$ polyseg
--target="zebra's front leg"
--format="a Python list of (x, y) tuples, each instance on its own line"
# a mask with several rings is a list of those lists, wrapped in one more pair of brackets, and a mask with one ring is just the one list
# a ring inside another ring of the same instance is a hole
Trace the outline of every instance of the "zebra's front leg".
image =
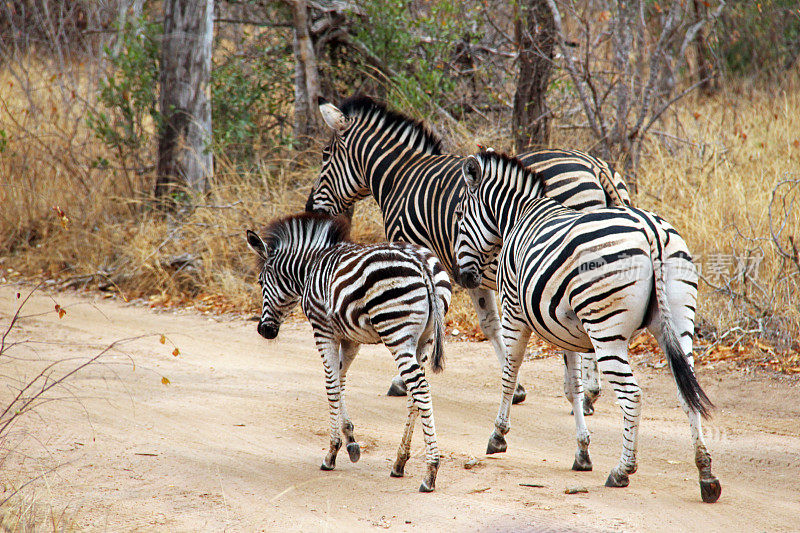
[[(416, 349), (398, 351), (395, 356), (400, 373), (403, 377), (409, 394), (411, 403), (418, 411), (421, 419), (426, 449), (427, 470), (419, 489), (420, 492), (432, 492), (435, 488), (435, 483), (440, 461), (429, 386), (423, 370), (417, 360)], [(413, 426), (416, 416), (410, 408), (406, 429), (403, 439), (408, 438), (409, 450)], [(402, 443), (397, 462), (404, 464), (408, 457), (402, 458), (401, 454), (406, 455)]]
[(360, 344), (350, 341), (344, 340), (340, 346), (340, 398), (341, 420), (342, 433), (344, 434), (346, 442), (346, 448), (351, 462), (357, 462), (360, 458), (360, 447), (354, 436), (354, 426), (350, 419), (346, 408), (345, 397), (346, 374), (359, 349)]
[(329, 407), (330, 433), (330, 448), (320, 468), (326, 471), (334, 470), (338, 452), (342, 444), (339, 427), (341, 391), (340, 380), (340, 367), (339, 346), (332, 338), (317, 335), (316, 341), (322, 357), (325, 375), (327, 396)]
[(407, 398), (408, 415), (401, 443), (398, 449), (397, 458), (390, 474), (393, 477), (403, 477), (405, 464), (410, 457), (410, 452), (411, 442), (415, 424), (419, 411), (411, 396)]
[[(501, 334), (500, 319), (498, 311), (494, 292), (488, 289), (477, 288), (468, 290), (478, 317), (480, 327), (482, 332), (492, 344), (501, 367), (505, 366), (505, 348)], [(526, 393), (525, 388), (521, 385), (517, 383), (512, 402), (514, 404), (518, 404), (523, 402), (526, 398)]]
[(638, 467), (636, 456), (638, 444), (638, 429), (640, 420), (641, 404), (641, 390), (627, 361), (627, 340), (613, 343), (605, 343), (599, 346), (595, 345), (598, 366), (601, 372), (608, 376), (623, 414), (623, 450), (618, 465), (612, 469), (605, 483), (606, 487), (625, 487), (629, 485), (629, 475), (635, 473)]
[(505, 437), (509, 430), (510, 410), (515, 389), (519, 369), (523, 360), (528, 341), (532, 330), (525, 324), (506, 318), (508, 313), (504, 313), (502, 326), (502, 335), (506, 355), (502, 375), (502, 398), (495, 424), (495, 429), (490, 438), (487, 448), (487, 454), (500, 453), (507, 451), (507, 445)]
[(564, 353), (565, 369), (565, 379), (566, 385), (569, 389), (568, 397), (571, 398), (576, 428), (577, 443), (578, 447), (572, 469), (576, 471), (592, 471), (592, 464), (588, 450), (590, 439), (590, 435), (585, 423), (584, 414), (584, 398), (582, 374), (581, 354), (569, 351)]

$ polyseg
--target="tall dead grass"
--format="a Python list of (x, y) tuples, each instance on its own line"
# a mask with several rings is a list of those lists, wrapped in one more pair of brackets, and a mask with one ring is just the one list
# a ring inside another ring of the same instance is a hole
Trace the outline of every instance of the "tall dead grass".
[[(84, 97), (54, 99), (45, 79), (33, 97), (41, 114), (31, 113), (31, 95), (4, 89), (14, 80), (0, 73), (0, 127), (6, 135), (0, 158), (0, 275), (54, 278), (69, 286), (104, 289), (127, 298), (146, 297), (155, 303), (193, 303), (203, 308), (253, 311), (256, 307), (254, 263), (242, 237), (245, 228), (257, 228), (276, 216), (300, 210), (318, 169), (315, 158), (288, 164), (289, 152), (263, 162), (259, 168), (244, 172), (218, 157), (214, 184), (205, 199), (171, 216), (152, 210), (148, 197), (153, 179), (151, 173), (93, 165), (99, 157), (110, 155), (76, 116)], [(800, 179), (800, 88), (796, 82), (783, 89), (724, 91), (712, 98), (690, 98), (651, 137), (639, 171), (636, 204), (661, 214), (685, 237), (703, 272), (699, 314), (703, 330), (715, 335), (754, 336), (769, 340), (782, 351), (797, 345), (800, 317), (797, 302), (799, 268), (777, 252), (770, 231), (769, 205), (776, 183), (789, 178)], [(500, 130), (488, 126), (471, 134), (450, 131), (452, 152), (474, 152), (476, 142), (507, 150), (509, 143)], [(355, 239), (373, 241), (383, 239), (380, 213), (371, 199), (357, 206), (354, 230)], [(552, 146), (592, 149), (588, 135), (555, 127)], [(800, 215), (795, 208), (781, 221), (786, 249), (791, 249), (787, 236), (800, 236)], [(451, 319), (465, 324), (472, 315), (467, 297), (458, 297)], [(750, 264), (745, 276), (736, 269)]]

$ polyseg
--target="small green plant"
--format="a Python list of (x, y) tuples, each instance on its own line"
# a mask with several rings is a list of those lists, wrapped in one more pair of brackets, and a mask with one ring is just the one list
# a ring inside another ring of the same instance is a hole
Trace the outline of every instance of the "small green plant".
[(459, 77), (448, 66), (458, 41), (470, 34), (470, 10), (466, 9), (463, 3), (450, 0), (436, 0), (426, 3), (423, 10), (415, 11), (409, 3), (397, 0), (361, 0), (358, 4), (363, 13), (365, 22), (354, 29), (357, 38), (397, 74), (391, 80), (393, 84), (388, 99), (401, 107), (408, 105), (426, 114), (432, 110), (431, 104), (440, 102), (444, 96), (455, 89)]
[(288, 135), (283, 135), (279, 128), (275, 131), (276, 117), (282, 120), (293, 97), (291, 86), (291, 58), (283, 56), (270, 47), (254, 49), (251, 54), (232, 54), (219, 60), (212, 69), (211, 82), (213, 128), (212, 148), (214, 152), (239, 165), (249, 166), (253, 163), (256, 147), (267, 148), (288, 143)]
[(158, 109), (158, 69), (159, 47), (158, 38), (162, 32), (161, 24), (148, 23), (142, 20), (128, 21), (120, 35), (122, 41), (116, 51), (108, 46), (104, 47), (104, 53), (110, 65), (108, 76), (99, 82), (99, 108), (90, 110), (87, 119), (87, 124), (99, 139), (120, 159), (119, 163), (128, 168), (131, 162), (138, 167), (147, 166), (153, 155), (152, 143), (158, 136), (161, 126), (161, 118)]

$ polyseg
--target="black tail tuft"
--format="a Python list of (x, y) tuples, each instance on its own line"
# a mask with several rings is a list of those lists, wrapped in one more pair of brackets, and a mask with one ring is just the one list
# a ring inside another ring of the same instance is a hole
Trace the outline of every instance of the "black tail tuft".
[(434, 327), (434, 344), (431, 357), (431, 368), (434, 373), (440, 373), (444, 368), (444, 341), (443, 343), (444, 334), (443, 323), (437, 320), (437, 322)]
[(693, 411), (697, 412), (704, 418), (709, 419), (710, 411), (715, 407), (701, 387), (692, 368), (689, 364), (677, 338), (671, 330), (666, 330), (664, 334), (664, 344), (669, 365), (681, 395)]

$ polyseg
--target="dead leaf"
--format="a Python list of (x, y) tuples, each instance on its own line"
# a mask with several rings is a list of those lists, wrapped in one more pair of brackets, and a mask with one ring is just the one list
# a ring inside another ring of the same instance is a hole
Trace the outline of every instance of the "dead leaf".
[(160, 337), (159, 341), (161, 344), (165, 344), (166, 343), (166, 339), (165, 335), (162, 334)]
[(179, 354), (180, 353), (178, 348), (177, 347), (173, 350), (172, 355), (177, 357)]
[(162, 377), (161, 382), (164, 385), (168, 385), (171, 383), (169, 379), (166, 377)]

